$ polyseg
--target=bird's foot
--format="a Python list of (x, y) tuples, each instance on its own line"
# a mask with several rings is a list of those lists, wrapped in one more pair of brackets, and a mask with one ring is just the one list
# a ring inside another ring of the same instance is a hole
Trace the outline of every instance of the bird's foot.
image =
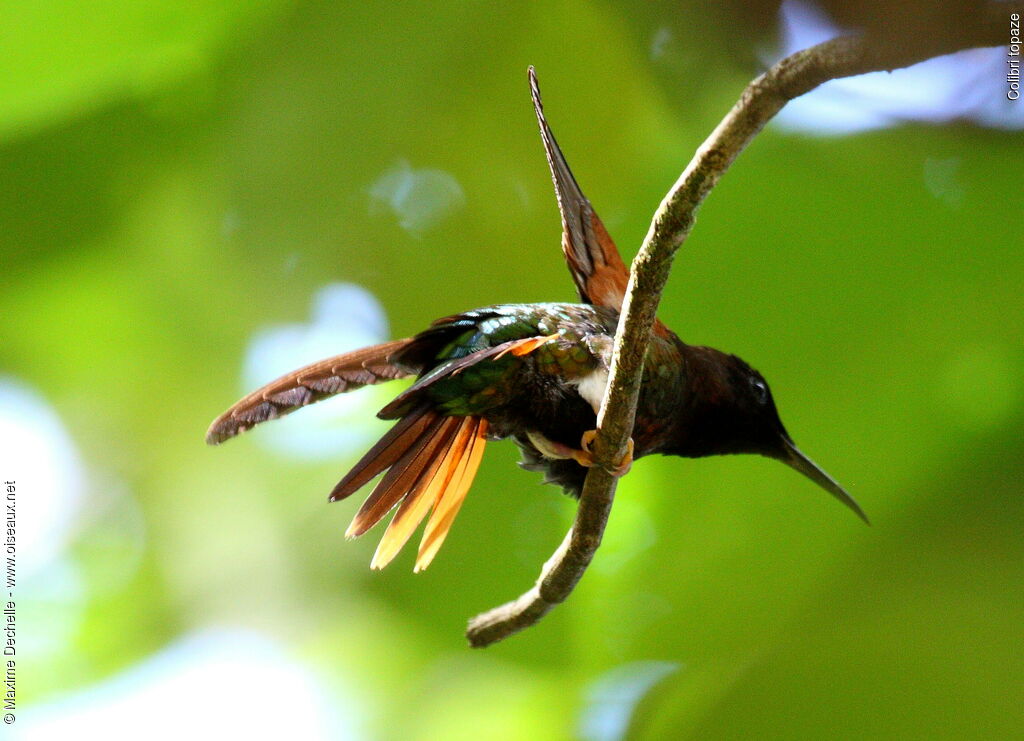
[[(583, 433), (581, 440), (581, 450), (572, 450), (572, 458), (583, 467), (593, 467), (594, 462), (590, 446), (597, 434), (597, 430), (589, 430)], [(611, 471), (612, 475), (618, 478), (629, 472), (633, 463), (634, 443), (631, 437), (627, 444), (627, 450), (621, 461)]]

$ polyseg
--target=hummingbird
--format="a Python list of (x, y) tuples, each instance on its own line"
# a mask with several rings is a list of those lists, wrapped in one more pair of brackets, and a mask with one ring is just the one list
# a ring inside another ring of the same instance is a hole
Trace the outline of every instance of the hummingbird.
[[(487, 442), (510, 438), (521, 449), (521, 467), (544, 474), (544, 483), (554, 483), (578, 499), (592, 458), (589, 446), (596, 433), (596, 418), (606, 391), (612, 346), (629, 274), (609, 233), (581, 190), (546, 120), (536, 74), (529, 68), (531, 96), (561, 215), (563, 253), (580, 299), (579, 303), (537, 303), (492, 305), (441, 318), (416, 335), (339, 355), (295, 370), (244, 397), (211, 423), (205, 440), (214, 446), (256, 425), (339, 393), (410, 376), (416, 380), (376, 415), (396, 422), (333, 489), (329, 501), (343, 500), (383, 473), (351, 522), (345, 537), (359, 537), (395, 510), (372, 559), (370, 568), (383, 568), (397, 555), (423, 520), (427, 519), (413, 570), (420, 572), (430, 564), (447, 536), (475, 476)], [(657, 319), (646, 353), (635, 422), (627, 452), (613, 472), (624, 476), (635, 460), (654, 453), (692, 458), (731, 454), (758, 454), (783, 462), (816, 483), (868, 522), (863, 510), (840, 485), (797, 448), (780, 419), (770, 388), (762, 375), (739, 357), (708, 347), (688, 345)]]

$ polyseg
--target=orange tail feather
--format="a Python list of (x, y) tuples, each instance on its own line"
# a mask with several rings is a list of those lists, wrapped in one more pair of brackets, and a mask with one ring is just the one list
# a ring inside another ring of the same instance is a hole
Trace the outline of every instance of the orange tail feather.
[(445, 417), (423, 407), (399, 421), (336, 487), (332, 499), (349, 495), (376, 475), (389, 469), (356, 514), (346, 533), (346, 537), (356, 537), (365, 533), (398, 504), (397, 510), (383, 536), (371, 562), (371, 568), (382, 569), (396, 556), (422, 521), (433, 508), (419, 551), (415, 571), (421, 571), (427, 567), (441, 546), (477, 472), (486, 442), (487, 421), (479, 417)]

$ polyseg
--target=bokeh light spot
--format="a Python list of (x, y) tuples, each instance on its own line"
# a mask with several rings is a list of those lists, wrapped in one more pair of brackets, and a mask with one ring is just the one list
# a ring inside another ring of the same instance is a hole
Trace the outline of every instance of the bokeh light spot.
[[(1010, 104), (1005, 95), (1005, 47), (968, 49), (889, 72), (878, 72), (830, 81), (787, 104), (774, 120), (784, 128), (822, 135), (837, 135), (888, 127), (911, 121), (942, 123), (957, 120), (969, 120), (982, 126), (1010, 129), (1024, 128), (1024, 106)], [(786, 0), (780, 10), (782, 57), (844, 34), (825, 13), (811, 3)]]
[[(388, 327), (383, 307), (368, 290), (352, 284), (331, 284), (320, 290), (314, 298), (311, 321), (307, 324), (294, 324), (266, 328), (256, 333), (247, 350), (243, 374), (243, 386), (246, 393), (282, 375), (312, 362), (384, 341), (387, 337)], [(258, 428), (256, 438), (279, 454), (305, 459), (323, 459), (362, 447), (374, 433), (368, 423), (380, 402), (374, 394), (362, 391), (352, 394), (341, 394)]]
[(655, 685), (677, 670), (680, 666), (674, 662), (654, 661), (639, 661), (619, 666), (603, 674), (589, 686), (586, 695), (586, 702), (580, 722), (580, 737), (586, 741), (617, 741), (624, 738), (636, 706)]
[(452, 175), (438, 169), (413, 169), (408, 162), (402, 161), (387, 171), (370, 187), (371, 213), (378, 213), (384, 209), (390, 210), (398, 219), (399, 225), (411, 234), (417, 237), (436, 226), (465, 204), (465, 196), (462, 188)]
[(43, 397), (20, 382), (10, 378), (0, 378), (0, 449), (3, 453), (3, 469), (0, 473), (5, 481), (15, 481), (16, 491), (18, 554), (18, 576), (21, 581), (28, 581), (36, 571), (46, 565), (64, 549), (79, 511), (84, 490), (84, 476), (78, 451), (57, 414)]
[(27, 709), (18, 716), (15, 739), (81, 738), (83, 732), (105, 738), (178, 739), (192, 735), (200, 727), (204, 738), (360, 739), (354, 711), (326, 693), (313, 674), (273, 641), (261, 635), (222, 629), (193, 634), (111, 679), (65, 698)]

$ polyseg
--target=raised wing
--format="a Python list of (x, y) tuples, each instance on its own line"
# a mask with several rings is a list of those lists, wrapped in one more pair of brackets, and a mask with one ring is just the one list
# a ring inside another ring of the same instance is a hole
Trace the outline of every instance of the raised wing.
[(570, 271), (582, 302), (621, 310), (629, 275), (615, 244), (588, 200), (583, 194), (570, 169), (545, 118), (541, 96), (535, 71), (532, 65), (528, 71), (532, 98), (547, 158), (553, 179), (563, 227), (562, 247)]

